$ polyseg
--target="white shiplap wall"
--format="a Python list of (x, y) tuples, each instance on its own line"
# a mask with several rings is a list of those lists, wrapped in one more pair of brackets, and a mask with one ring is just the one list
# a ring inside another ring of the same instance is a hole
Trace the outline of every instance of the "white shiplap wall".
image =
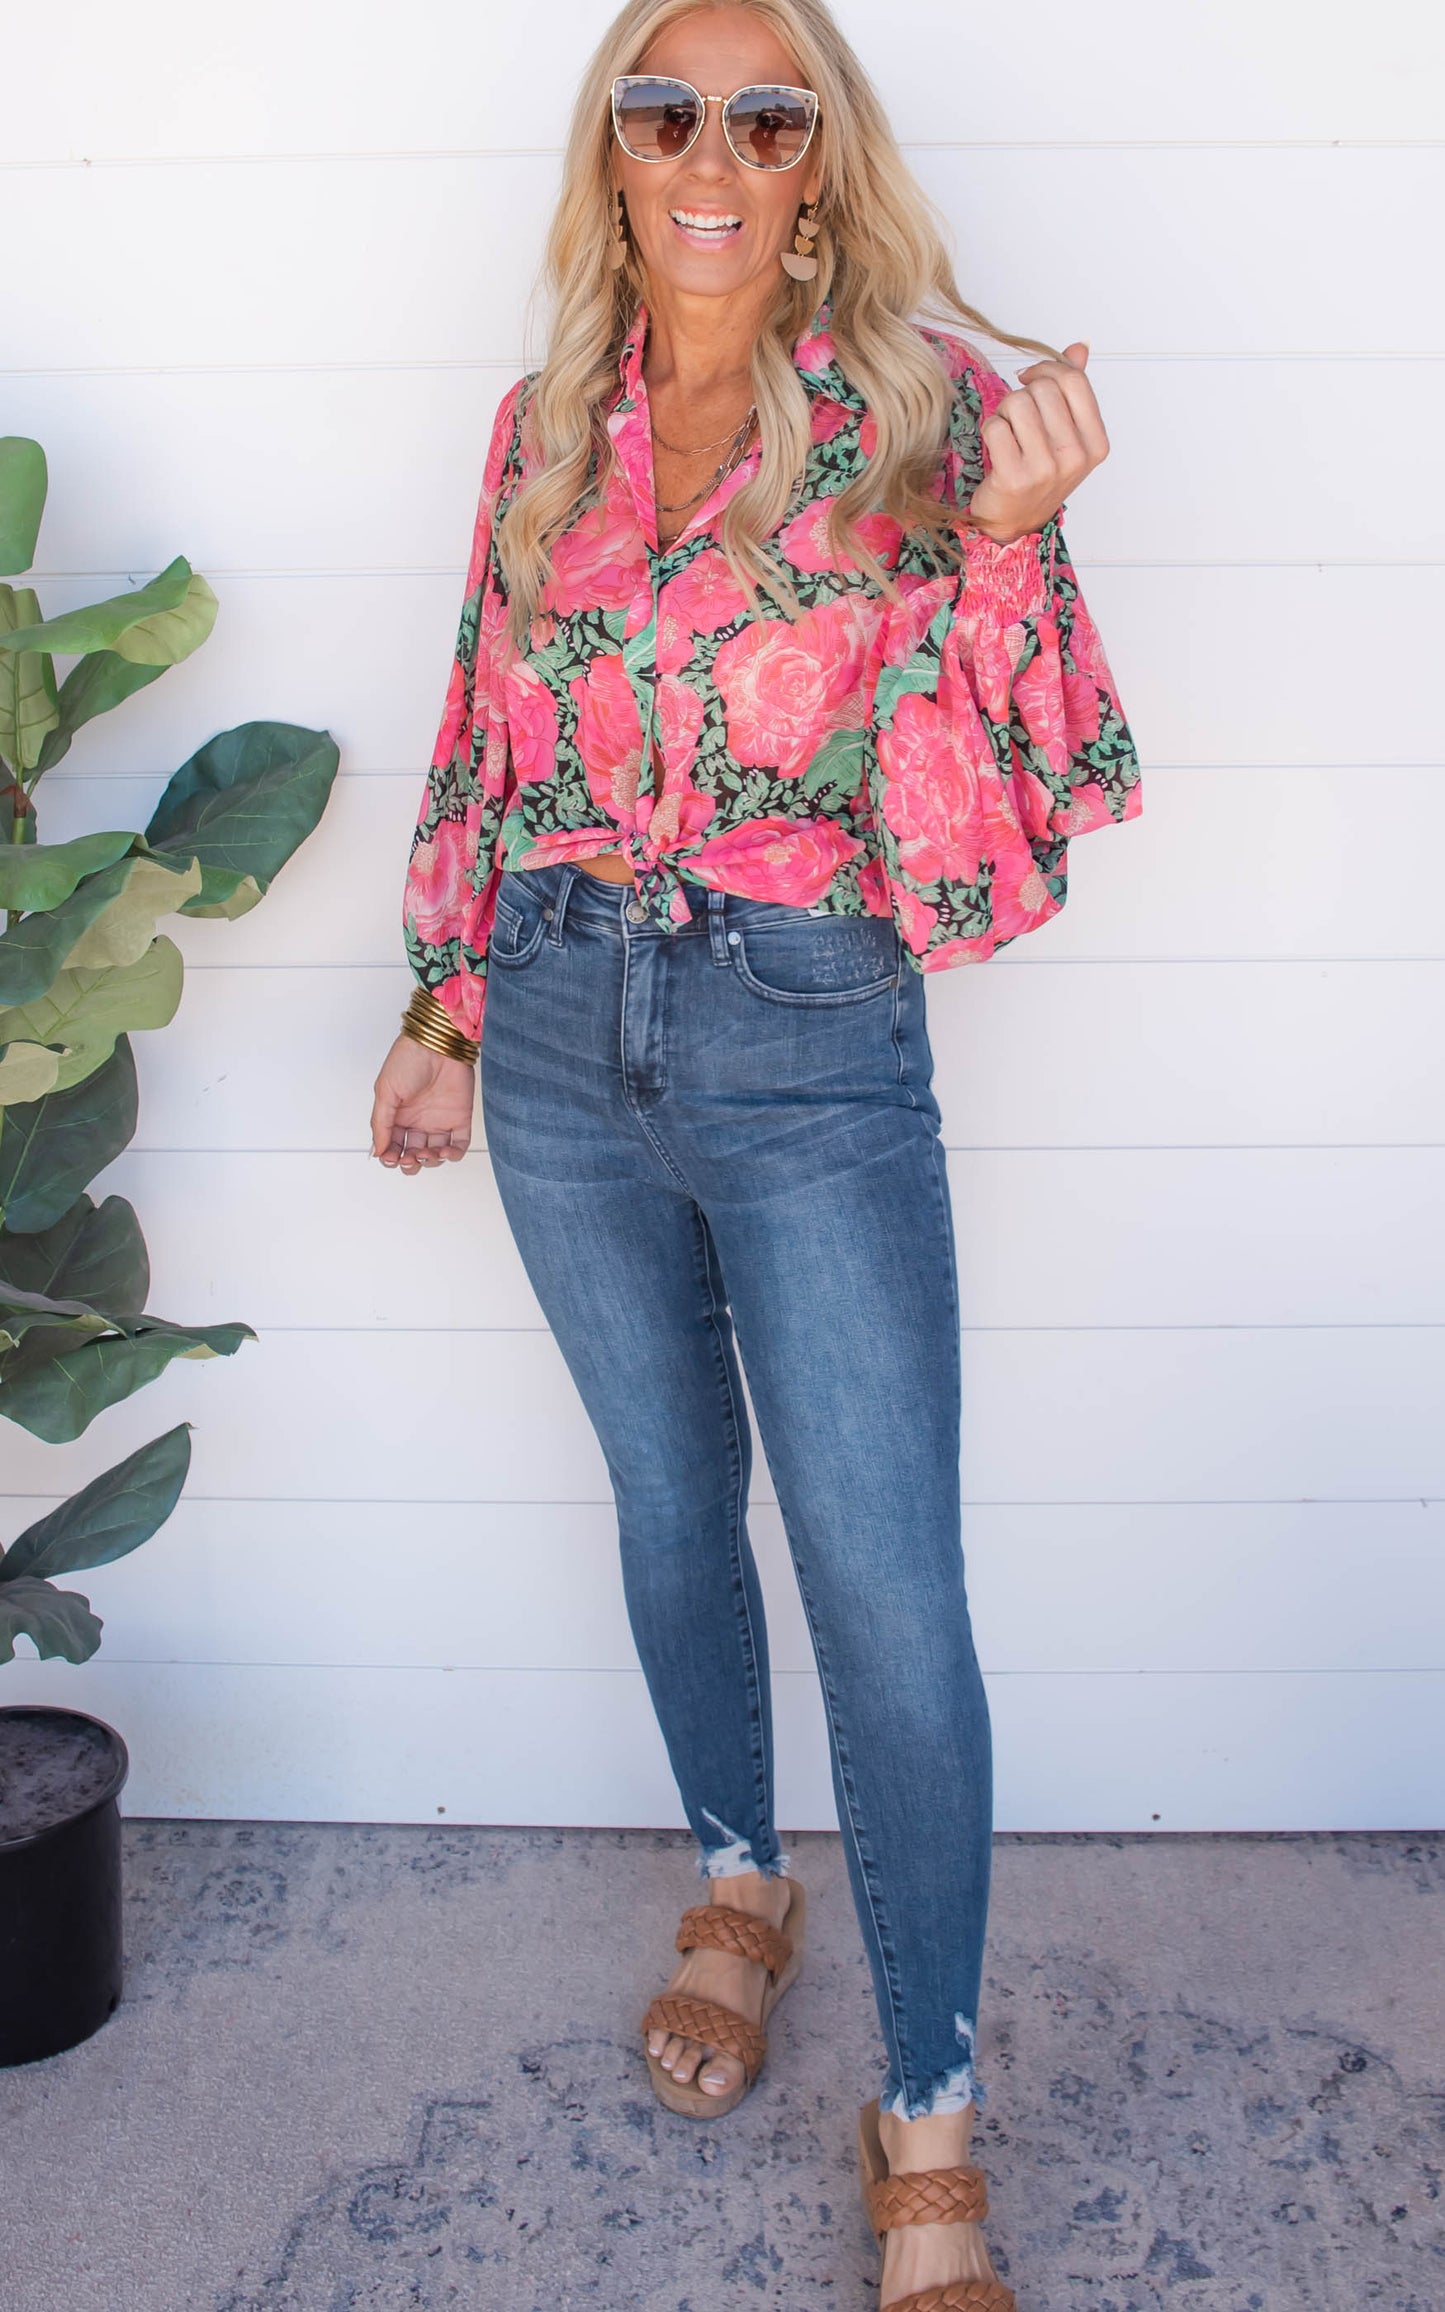
[[(1426, 0), (1383, 0), (1363, 42), (1343, 0), (1162, 10), (1141, 0), (1040, 1), (1028, 23), (942, 0), (849, 0), (842, 12), (957, 240), (966, 293), (1003, 324), (1088, 341), (1114, 454), (1072, 500), (1069, 539), (1146, 764), (1144, 817), (1076, 844), (1065, 915), (992, 963), (928, 983), (960, 1238), (965, 1314), (967, 1548), (999, 1743), (999, 1821), (1006, 1828), (1422, 1826), (1445, 1815), (1445, 1450), (1440, 687), (1445, 279), (1432, 260), (1442, 189), (1442, 17)], [(344, 766), (322, 828), (243, 922), (179, 924), (190, 976), (179, 1020), (137, 1046), (144, 1104), (136, 1142), (96, 1185), (134, 1199), (153, 1248), (155, 1308), (198, 1321), (243, 1315), (261, 1334), (231, 1362), (180, 1366), (62, 1450), (3, 1429), (5, 1536), (150, 1435), (191, 1418), (194, 1470), (173, 1521), (139, 1556), (86, 1580), (108, 1638), (90, 1666), (15, 1664), (2, 1698), (67, 1698), (113, 1717), (133, 1745), (133, 1812), (640, 1824), (682, 1820), (624, 1622), (603, 1464), (503, 1227), (485, 1156), (409, 1184), (366, 1161), (371, 1083), (410, 981), (399, 952), (399, 882), (443, 693), (489, 416), (526, 356), (525, 310), (576, 68), (610, 11), (598, 0), (417, 0), (401, 20), (372, 0), (256, 0), (239, 16), (156, 0), (136, 19), (77, 0), (64, 55), (38, 11), (8, 26), (0, 431), (36, 433), (53, 463), (41, 582), (58, 608), (190, 554), (223, 605), (206, 650), (82, 738), (41, 790), (44, 836), (143, 822), (168, 772), (214, 729), (260, 714), (330, 726)], [(822, 1715), (763, 1463), (755, 1518), (775, 1627), (782, 1822), (831, 1822)], [(422, 1449), (437, 1374), (453, 1419)], [(1079, 1219), (1061, 1242), (1042, 1219), (1066, 1195)]]

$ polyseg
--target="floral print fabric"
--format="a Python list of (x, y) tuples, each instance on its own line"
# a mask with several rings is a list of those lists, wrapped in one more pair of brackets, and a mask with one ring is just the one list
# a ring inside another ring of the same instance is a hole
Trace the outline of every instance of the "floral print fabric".
[[(715, 489), (668, 548), (659, 551), (643, 355), (648, 315), (640, 304), (621, 355), (619, 393), (607, 420), (618, 466), (558, 540), (525, 651), (512, 645), (494, 526), (528, 470), (520, 423), (530, 376), (510, 388), (497, 413), (483, 481), (448, 697), (411, 844), (403, 897), (404, 942), (411, 969), (469, 1035), (480, 1035), (496, 884), (501, 871), (624, 851), (648, 916), (668, 930), (690, 919), (681, 881), (830, 912), (892, 916), (919, 972), (984, 959), (1064, 906), (1069, 838), (1140, 814), (1140, 767), (1102, 646), (1079, 590), (1056, 512), (1041, 529), (1004, 545), (964, 528), (962, 569), (940, 574), (922, 535), (877, 512), (863, 522), (868, 548), (897, 581), (898, 601), (829, 543), (828, 506), (871, 455), (873, 419), (834, 356), (826, 302), (793, 354), (812, 407), (811, 451), (790, 511), (767, 545), (803, 608), (795, 621), (764, 591), (755, 618), (717, 543), (722, 509), (757, 469), (756, 451)], [(954, 387), (949, 436), (934, 484), (940, 499), (964, 506), (990, 464), (979, 428), (1009, 388), (964, 339), (928, 329)]]

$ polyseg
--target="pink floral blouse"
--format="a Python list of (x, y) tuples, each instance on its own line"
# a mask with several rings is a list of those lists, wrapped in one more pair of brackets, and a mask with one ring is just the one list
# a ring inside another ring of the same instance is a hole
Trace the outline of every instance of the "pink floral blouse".
[[(531, 376), (509, 389), (496, 416), (480, 499), (449, 693), (411, 845), (402, 904), (405, 948), (414, 973), (471, 1036), (480, 1034), (496, 888), (500, 872), (624, 851), (647, 913), (666, 931), (690, 918), (682, 882), (844, 914), (891, 915), (918, 971), (978, 961), (1057, 914), (1066, 899), (1068, 838), (1140, 814), (1140, 767), (1099, 637), (1078, 588), (1056, 512), (1043, 527), (1003, 546), (965, 527), (963, 570), (940, 573), (922, 535), (877, 512), (864, 518), (868, 547), (897, 579), (899, 601), (828, 542), (827, 507), (870, 456), (874, 421), (835, 359), (826, 302), (793, 354), (812, 407), (812, 448), (791, 508), (768, 544), (804, 609), (796, 623), (765, 592), (753, 618), (717, 542), (721, 511), (757, 468), (756, 451), (721, 483), (666, 550), (658, 550), (641, 304), (621, 354), (619, 392), (607, 420), (618, 468), (553, 546), (551, 575), (522, 652), (509, 641), (495, 524), (529, 468), (520, 421)], [(964, 505), (990, 465), (979, 428), (1009, 388), (962, 338), (927, 330), (954, 384), (950, 429), (934, 490)]]

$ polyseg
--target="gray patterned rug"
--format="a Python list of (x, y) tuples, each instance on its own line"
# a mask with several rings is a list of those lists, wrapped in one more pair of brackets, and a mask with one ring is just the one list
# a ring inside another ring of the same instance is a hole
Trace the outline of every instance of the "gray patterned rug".
[[(676, 1913), (698, 1894), (687, 1842), (677, 1834), (135, 1822), (127, 1824), (128, 1960), (126, 2003), (95, 2040), (51, 2062), (0, 2074), (6, 2312), (727, 2312), (876, 2312), (877, 2259), (857, 2198), (852, 2125), (881, 2071), (876, 2025), (837, 1837), (806, 1833), (788, 1842), (810, 1894), (809, 1960), (774, 2021), (770, 2062), (751, 2098), (715, 2125), (672, 2118), (652, 2098), (632, 2025), (668, 1970)], [(991, 2102), (974, 2140), (994, 2197), (989, 2240), (1027, 2312), (1441, 2312), (1445, 2304), (1445, 2034), (1440, 1959), (1445, 1916), (1445, 1839), (1368, 1837), (1000, 1839), (981, 2048)]]

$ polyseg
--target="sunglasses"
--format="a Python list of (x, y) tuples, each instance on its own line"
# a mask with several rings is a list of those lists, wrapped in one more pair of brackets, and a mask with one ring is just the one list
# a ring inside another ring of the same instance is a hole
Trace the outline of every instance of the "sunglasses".
[(776, 85), (743, 87), (728, 97), (705, 96), (683, 80), (650, 76), (621, 76), (612, 83), (611, 106), (614, 131), (624, 151), (637, 161), (658, 162), (675, 160), (689, 151), (702, 132), (708, 103), (720, 104), (723, 131), (730, 149), (742, 165), (767, 172), (795, 167), (809, 147), (818, 116), (818, 97), (812, 90)]

